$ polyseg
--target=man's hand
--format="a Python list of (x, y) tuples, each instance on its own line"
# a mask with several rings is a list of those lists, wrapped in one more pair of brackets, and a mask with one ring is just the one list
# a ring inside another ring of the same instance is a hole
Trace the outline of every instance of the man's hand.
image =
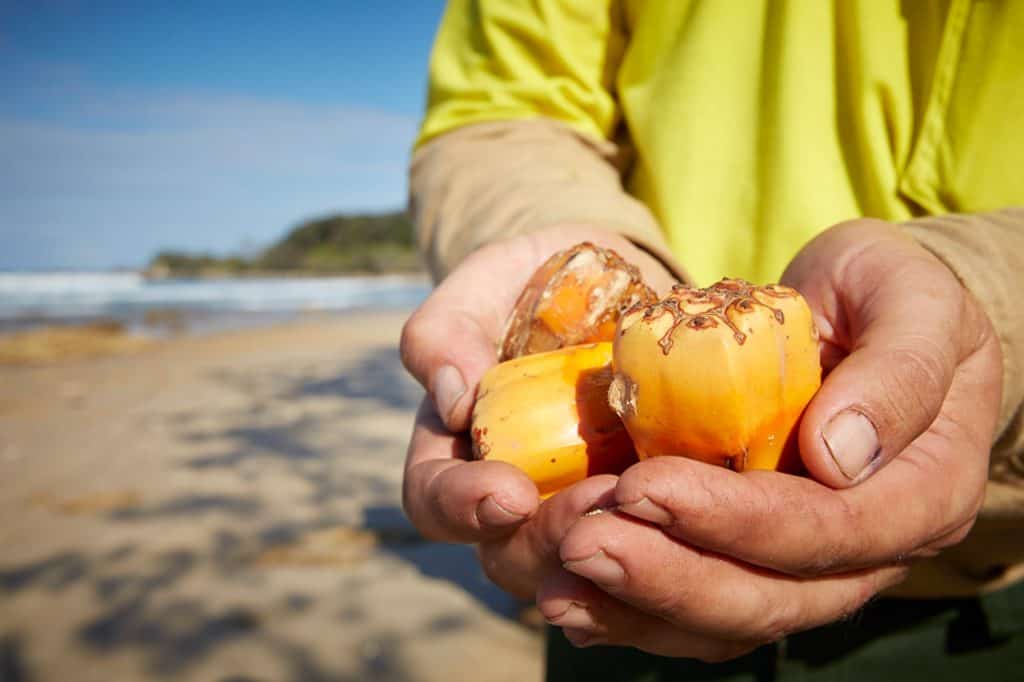
[[(467, 461), (468, 441), (455, 435), (468, 427), (478, 380), (496, 360), (496, 345), (517, 298), (532, 273), (555, 252), (587, 240), (613, 249), (638, 266), (651, 286), (664, 289), (673, 282), (661, 263), (619, 235), (586, 227), (565, 226), (517, 237), (479, 249), (451, 273), (404, 325), (400, 352), (405, 365), (429, 393), (419, 412), (408, 453), (403, 488), (404, 508), (420, 532), (433, 539), (469, 543), (506, 538), (537, 511), (539, 503), (537, 489), (527, 476), (511, 465), (499, 462)], [(492, 578), (509, 589), (532, 597), (537, 578), (525, 579), (525, 575), (535, 575), (542, 560), (557, 566), (557, 539), (543, 553), (522, 542), (498, 542), (510, 554), (505, 562), (494, 564)], [(550, 517), (579, 516), (593, 505), (586, 491), (594, 487), (590, 481), (582, 494), (565, 496), (552, 505)]]
[(998, 342), (984, 313), (943, 264), (888, 224), (863, 219), (833, 227), (806, 246), (789, 267), (782, 281), (802, 291), (816, 315), (827, 377), (802, 418), (799, 437), (802, 458), (813, 479), (756, 471), (740, 474), (675, 456), (644, 460), (624, 473), (608, 496), (615, 498), (616, 510), (583, 518), (569, 527), (559, 546), (563, 569), (547, 575), (537, 597), (542, 612), (577, 644), (609, 643), (633, 646), (658, 654), (720, 660), (735, 657), (769, 641), (850, 615), (878, 592), (902, 580), (909, 560), (930, 556), (966, 537), (982, 502), (1001, 389), (1001, 359)]

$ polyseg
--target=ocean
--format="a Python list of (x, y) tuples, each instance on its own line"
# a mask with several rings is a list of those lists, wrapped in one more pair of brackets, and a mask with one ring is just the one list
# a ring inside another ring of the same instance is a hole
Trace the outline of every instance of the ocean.
[(426, 278), (405, 276), (380, 276), (148, 280), (138, 272), (0, 272), (0, 332), (50, 325), (83, 323), (100, 320), (116, 320), (134, 331), (157, 333), (186, 331), (194, 332), (263, 324), (311, 313), (330, 313), (369, 308), (411, 307), (419, 304), (430, 292)]

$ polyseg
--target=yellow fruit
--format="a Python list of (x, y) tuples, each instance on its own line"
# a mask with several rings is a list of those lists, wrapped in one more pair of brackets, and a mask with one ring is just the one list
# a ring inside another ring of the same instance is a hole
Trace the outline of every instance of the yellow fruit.
[(796, 428), (803, 411), (821, 383), (817, 333), (810, 310), (798, 291), (778, 285), (759, 287), (741, 280), (725, 279), (708, 289), (695, 289), (679, 285), (666, 298), (652, 305), (634, 307), (621, 318), (614, 346), (614, 379), (608, 398), (630, 434), (640, 458), (664, 455), (680, 455), (727, 466), (735, 470), (756, 469), (801, 470), (795, 440)]
[(621, 422), (606, 401), (611, 378), (612, 343), (604, 342), (525, 356), (496, 365), (481, 380), (472, 419), (471, 434), (474, 456), (478, 459), (509, 462), (524, 471), (537, 485), (539, 492), (545, 497), (588, 476), (603, 473), (620, 473), (637, 460), (632, 444)]

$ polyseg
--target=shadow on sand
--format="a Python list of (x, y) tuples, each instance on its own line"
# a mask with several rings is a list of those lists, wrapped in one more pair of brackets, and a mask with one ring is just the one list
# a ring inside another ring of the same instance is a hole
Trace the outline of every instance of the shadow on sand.
[[(208, 428), (208, 414), (200, 410), (161, 416), (179, 441), (210, 443), (212, 450), (179, 462), (181, 470), (199, 476), (239, 477), (232, 490), (254, 489), (248, 494), (187, 493), (149, 504), (135, 504), (104, 511), (102, 521), (109, 524), (192, 524), (204, 518), (200, 540), (174, 551), (155, 551), (144, 544), (127, 544), (103, 552), (68, 551), (20, 565), (0, 564), (0, 597), (19, 596), (28, 591), (60, 596), (70, 589), (86, 589), (98, 608), (71, 629), (77, 642), (101, 656), (130, 651), (141, 653), (149, 676), (173, 680), (228, 645), (243, 639), (255, 643), (288, 671), (287, 679), (306, 682), (344, 682), (368, 679), (397, 682), (413, 678), (401, 665), (399, 640), (385, 632), (375, 637), (373, 649), (359, 661), (360, 670), (352, 676), (332, 670), (310, 647), (271, 631), (259, 610), (245, 605), (223, 605), (185, 595), (184, 583), (200, 570), (211, 571), (237, 584), (236, 576), (252, 572), (259, 555), (294, 542), (308, 532), (354, 523), (358, 531), (372, 534), (374, 551), (414, 567), (424, 575), (454, 584), (496, 615), (514, 619), (521, 605), (486, 580), (470, 547), (426, 542), (400, 510), (400, 471), (407, 433), (388, 438), (351, 428), (361, 416), (385, 410), (410, 417), (423, 392), (405, 373), (395, 348), (382, 347), (327, 377), (323, 369), (312, 369), (300, 376), (220, 372), (212, 377), (249, 397), (244, 406), (212, 423), (229, 423), (228, 428)], [(313, 518), (299, 523), (276, 517), (246, 478), (245, 468), (269, 466), (292, 478), (303, 504), (314, 509)], [(342, 441), (356, 453), (374, 452), (395, 466), (391, 476), (346, 464), (346, 452), (326, 452), (306, 436), (346, 428)], [(0, 680), (32, 682), (25, 649), (31, 644), (18, 635), (0, 632)], [(318, 607), (326, 595), (295, 593), (282, 594), (283, 611), (297, 615)], [(372, 501), (362, 507), (361, 520), (340, 518), (335, 502), (356, 495)], [(469, 626), (463, 617), (451, 614), (428, 623), (429, 631), (442, 633)], [(366, 616), (358, 605), (348, 605), (337, 616), (347, 622), (357, 622)], [(279, 405), (288, 405), (293, 419), (266, 424)], [(223, 526), (244, 521), (246, 531)], [(306, 401), (316, 401), (317, 410), (303, 410)], [(237, 682), (258, 678), (222, 677)]]

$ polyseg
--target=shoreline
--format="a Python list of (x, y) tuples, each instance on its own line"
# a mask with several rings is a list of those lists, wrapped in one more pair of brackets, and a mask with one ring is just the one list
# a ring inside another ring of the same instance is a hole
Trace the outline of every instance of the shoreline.
[(194, 278), (147, 280), (137, 272), (75, 273), (67, 272), (0, 276), (0, 335), (52, 327), (57, 328), (115, 322), (138, 334), (160, 337), (238, 327), (255, 327), (314, 314), (364, 310), (376, 307), (391, 308), (418, 305), (430, 292), (430, 279), (421, 273), (308, 277), (304, 276), (268, 277)]
[(263, 279), (305, 279), (354, 278), (398, 278), (413, 281), (421, 280), (426, 284), (430, 279), (429, 273), (424, 269), (413, 270), (336, 272), (322, 271), (260, 270), (238, 272), (230, 272), (214, 271), (184, 274), (167, 273), (167, 274), (153, 273), (148, 269), (121, 271), (138, 274), (147, 281), (155, 282), (170, 281), (205, 281)]
[[(348, 319), (398, 315), (407, 318), (415, 308), (407, 305), (361, 305), (343, 309), (307, 310), (273, 313), (246, 313), (239, 311), (229, 314), (212, 314), (203, 310), (155, 309), (148, 311), (143, 324), (135, 324), (105, 316), (63, 320), (46, 319), (23, 327), (6, 328), (0, 319), (0, 367), (25, 366), (41, 366), (75, 360), (139, 353), (164, 343), (236, 333), (258, 332), (279, 327), (341, 323)], [(149, 312), (159, 314), (150, 320)]]

